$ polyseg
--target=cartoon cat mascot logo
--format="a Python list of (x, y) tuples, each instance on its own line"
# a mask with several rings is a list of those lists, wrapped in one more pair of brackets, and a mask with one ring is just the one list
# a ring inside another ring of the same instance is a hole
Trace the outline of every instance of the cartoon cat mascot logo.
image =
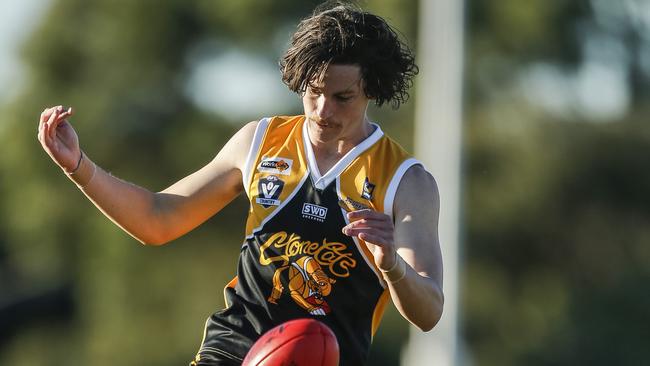
[(317, 261), (308, 256), (303, 256), (294, 262), (277, 269), (273, 277), (273, 289), (268, 301), (271, 303), (276, 304), (285, 289), (281, 282), (281, 275), (288, 270), (288, 292), (293, 300), (301, 307), (313, 315), (326, 315), (330, 313), (331, 309), (324, 297), (329, 295), (336, 280), (330, 278), (323, 270)]

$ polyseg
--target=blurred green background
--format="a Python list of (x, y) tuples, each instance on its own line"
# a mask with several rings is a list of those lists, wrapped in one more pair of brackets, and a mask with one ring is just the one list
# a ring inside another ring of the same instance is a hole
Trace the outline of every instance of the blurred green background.
[[(183, 365), (192, 358), (200, 342), (205, 318), (223, 306), (222, 287), (234, 276), (247, 207), (241, 198), (195, 231), (165, 247), (146, 248), (113, 225), (86, 200), (41, 149), (36, 138), (37, 117), (47, 105), (65, 104), (77, 109), (72, 122), (88, 155), (114, 175), (158, 191), (210, 161), (230, 135), (247, 121), (269, 115), (301, 113), (298, 98), (283, 90), (276, 64), (297, 21), (308, 14), (319, 1), (279, 0), (207, 1), (45, 0), (20, 48), (21, 78), (4, 77), (0, 98), (0, 365)], [(461, 326), (464, 365), (639, 365), (649, 358), (650, 262), (650, 2), (642, 0), (469, 0), (466, 4), (466, 51), (465, 68)], [(407, 324), (391, 307), (374, 342), (370, 365), (396, 365), (408, 334)], [(387, 18), (417, 48), (417, 0), (367, 0), (360, 5)], [(414, 97), (398, 111), (372, 108), (371, 117), (408, 149), (412, 149)], [(18, 0), (3, 0), (2, 9), (19, 5)]]

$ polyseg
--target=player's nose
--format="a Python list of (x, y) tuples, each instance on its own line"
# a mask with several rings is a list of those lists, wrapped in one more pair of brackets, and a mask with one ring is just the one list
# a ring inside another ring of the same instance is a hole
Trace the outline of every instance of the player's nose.
[(320, 95), (317, 100), (316, 113), (320, 119), (325, 120), (329, 119), (333, 114), (333, 104), (331, 100), (323, 95)]

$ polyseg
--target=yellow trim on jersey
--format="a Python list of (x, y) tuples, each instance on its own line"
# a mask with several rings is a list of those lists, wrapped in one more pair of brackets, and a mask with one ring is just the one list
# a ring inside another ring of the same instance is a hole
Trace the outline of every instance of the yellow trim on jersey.
[(196, 366), (198, 361), (199, 363), (201, 359), (201, 357), (200, 352), (206, 339), (208, 322), (209, 322), (209, 318), (208, 318), (205, 323), (203, 331), (202, 339), (200, 343), (199, 349), (197, 351), (195, 355), (195, 359), (190, 363), (190, 366)]
[(233, 288), (237, 285), (238, 281), (238, 277), (236, 275), (224, 288), (224, 303), (225, 301), (226, 308), (230, 306), (228, 303), (226, 291), (229, 288)]
[[(351, 164), (340, 174), (338, 192), (341, 205), (345, 211), (352, 211), (365, 208), (369, 208), (376, 211), (392, 214), (392, 206), (389, 210), (384, 205), (390, 182), (398, 169), (409, 156), (398, 144), (385, 136), (362, 154), (353, 160)], [(368, 263), (377, 275), (379, 281), (385, 286), (383, 279), (373, 259), (374, 258), (365, 241), (358, 237), (358, 244), (366, 257)], [(383, 159), (376, 159), (377, 155)], [(395, 194), (394, 191), (388, 194)]]
[[(280, 203), (285, 201), (295, 189), (299, 188), (299, 184), (304, 176), (308, 166), (303, 152), (304, 148), (302, 140), (302, 124), (300, 120), (304, 120), (304, 116), (295, 116), (293, 117), (275, 117), (270, 120), (253, 164), (250, 168), (250, 179), (248, 189), (248, 197), (251, 203), (246, 228), (246, 237), (250, 236), (255, 228), (259, 227), (263, 220), (277, 209), (279, 205), (267, 207), (255, 203), (255, 199), (260, 196), (258, 181), (271, 175), (276, 175), (282, 180), (284, 185), (281, 193), (277, 199)], [(283, 158), (292, 161), (286, 174), (273, 174), (260, 168), (260, 164), (266, 160), (276, 160)]]
[[(352, 162), (339, 176), (340, 182), (340, 193), (351, 192), (359, 194), (354, 196), (342, 197), (343, 199), (348, 198), (354, 201), (367, 204), (371, 208), (380, 212), (385, 212), (384, 204), (385, 198), (390, 181), (399, 166), (408, 156), (398, 144), (385, 137), (381, 139), (371, 147), (367, 151), (356, 158)], [(366, 198), (369, 196), (361, 197), (365, 193), (370, 194), (370, 199)], [(376, 159), (377, 155), (383, 158), (380, 160)], [(354, 209), (352, 202), (348, 207)]]
[(372, 322), (372, 327), (371, 336), (373, 337), (378, 329), (384, 314), (387, 305), (390, 298), (390, 292), (386, 289), (380, 297), (373, 313)]

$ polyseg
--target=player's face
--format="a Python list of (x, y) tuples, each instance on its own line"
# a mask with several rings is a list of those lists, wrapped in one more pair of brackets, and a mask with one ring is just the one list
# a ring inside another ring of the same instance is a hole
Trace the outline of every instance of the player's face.
[(314, 83), (308, 87), (302, 99), (304, 110), (309, 126), (310, 138), (315, 145), (342, 142), (355, 144), (359, 142), (366, 136), (370, 126), (366, 118), (366, 112), (369, 100), (364, 93), (360, 67), (356, 65), (329, 65), (322, 82)]

